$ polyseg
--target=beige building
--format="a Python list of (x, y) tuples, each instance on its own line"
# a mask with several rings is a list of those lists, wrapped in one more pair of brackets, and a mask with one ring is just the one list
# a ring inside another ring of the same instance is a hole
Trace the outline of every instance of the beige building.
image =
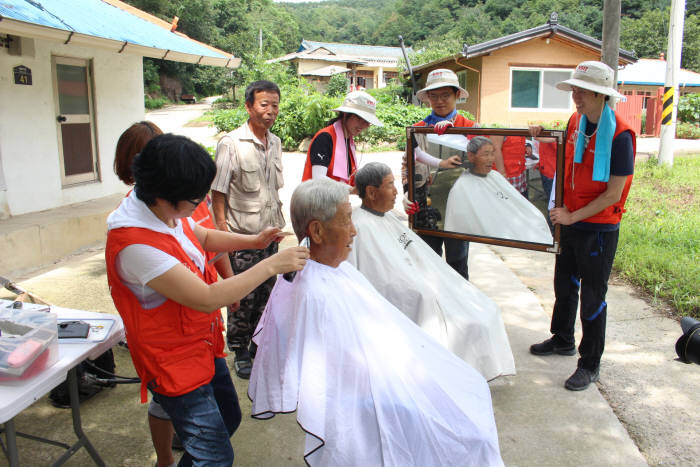
[[(570, 77), (576, 65), (584, 60), (600, 60), (602, 42), (558, 24), (557, 15), (553, 12), (547, 24), (465, 48), (461, 53), (434, 61), (414, 68), (418, 89), (422, 88), (429, 71), (439, 68), (448, 68), (456, 72), (463, 87), (468, 90), (470, 97), (458, 103), (457, 108), (470, 111), (483, 126), (497, 125), (511, 127), (524, 127), (530, 121), (566, 120), (574, 110), (569, 94), (555, 88), (556, 83)], [(620, 49), (619, 65), (625, 65), (637, 61), (632, 52)]]
[(347, 73), (349, 89), (368, 89), (385, 87), (389, 81), (398, 77), (398, 65), (402, 55), (401, 47), (393, 47), (319, 42), (303, 40), (298, 51), (267, 61), (271, 63), (287, 61), (294, 63), (298, 74), (314, 84), (319, 91), (324, 92), (331, 76), (340, 73)]
[[(112, 170), (116, 143), (121, 133), (132, 124), (144, 118), (143, 57), (155, 57), (174, 61), (232, 68), (239, 67), (240, 59), (176, 32), (174, 25), (117, 0), (84, 0), (78, 10), (71, 2), (29, 2), (22, 0), (3, 0), (0, 4), (0, 57), (0, 196), (0, 223), (8, 217), (66, 206), (126, 192), (126, 188)], [(3, 251), (12, 251), (11, 247), (0, 242)]]

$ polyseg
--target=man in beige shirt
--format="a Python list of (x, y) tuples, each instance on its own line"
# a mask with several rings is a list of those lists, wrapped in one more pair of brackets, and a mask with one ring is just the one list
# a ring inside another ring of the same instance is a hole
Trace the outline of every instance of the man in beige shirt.
[[(212, 184), (212, 206), (217, 229), (246, 234), (256, 234), (269, 226), (281, 228), (285, 225), (278, 191), (283, 185), (280, 138), (268, 131), (274, 124), (279, 110), (280, 90), (275, 83), (263, 80), (251, 83), (245, 90), (246, 108), (250, 119), (240, 127), (222, 137), (217, 146), (216, 157), (217, 174)], [(238, 308), (230, 307), (228, 311), (227, 342), (230, 350), (235, 353), (235, 369), (238, 377), (249, 379), (255, 350), (251, 338), (276, 280), (273, 276), (240, 301)], [(231, 266), (235, 274), (242, 272), (277, 252), (278, 244), (274, 242), (262, 250), (243, 250), (230, 253)]]

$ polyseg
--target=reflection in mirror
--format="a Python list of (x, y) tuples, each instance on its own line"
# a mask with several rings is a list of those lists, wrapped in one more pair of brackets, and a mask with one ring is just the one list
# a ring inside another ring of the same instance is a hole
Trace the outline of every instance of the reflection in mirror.
[[(554, 206), (556, 198), (552, 192), (552, 179), (557, 160), (557, 137), (531, 139), (526, 130), (450, 129), (447, 134), (439, 135), (432, 133), (414, 134), (413, 142), (422, 147), (430, 154), (441, 159), (457, 155), (462, 162), (460, 167), (448, 169), (440, 168), (431, 169), (418, 162), (414, 163), (414, 189), (423, 184), (427, 207), (414, 217), (414, 229), (441, 231), (447, 236), (468, 236), (470, 240), (498, 243), (503, 239), (507, 245), (551, 251), (556, 249), (555, 231), (548, 219), (549, 205)], [(505, 169), (503, 174), (497, 170), (498, 165)], [(425, 218), (431, 219), (432, 223), (425, 222)]]

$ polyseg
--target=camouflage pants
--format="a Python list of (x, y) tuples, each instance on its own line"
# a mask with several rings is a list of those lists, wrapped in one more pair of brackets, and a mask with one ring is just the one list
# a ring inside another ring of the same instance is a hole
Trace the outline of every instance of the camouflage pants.
[[(229, 310), (227, 314), (227, 345), (232, 352), (238, 349), (247, 348), (276, 280), (275, 275), (260, 285), (240, 301), (240, 307), (234, 311)], [(272, 242), (267, 248), (260, 250), (242, 250), (234, 252), (229, 255), (234, 274), (240, 274), (266, 258), (278, 252), (278, 242)]]

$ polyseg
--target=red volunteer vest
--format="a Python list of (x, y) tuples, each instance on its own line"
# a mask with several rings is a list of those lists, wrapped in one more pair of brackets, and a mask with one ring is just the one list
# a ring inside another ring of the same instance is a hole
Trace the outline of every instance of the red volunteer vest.
[(523, 136), (509, 136), (504, 139), (501, 150), (503, 157), (504, 164), (506, 172), (506, 177), (517, 177), (525, 171), (525, 148), (526, 138)]
[(539, 142), (539, 159), (538, 168), (542, 175), (548, 178), (552, 179), (556, 170), (557, 147), (556, 142)]
[[(335, 150), (338, 143), (335, 131), (332, 124), (316, 132), (312, 141), (322, 133), (327, 133), (331, 136), (332, 142), (332, 151), (327, 173), (327, 177), (340, 182), (349, 184), (351, 186), (355, 187), (354, 174), (356, 170), (355, 160), (355, 156), (351, 151), (350, 147), (348, 147), (348, 152), (350, 152), (350, 174), (352, 174), (347, 181), (332, 175), (335, 162)], [(302, 178), (302, 182), (303, 182), (312, 178), (312, 169), (310, 152), (311, 150), (311, 145), (307, 152), (307, 157)]]
[[(204, 313), (186, 307), (170, 300), (153, 309), (143, 309), (135, 296), (120, 280), (116, 267), (116, 257), (121, 250), (130, 244), (145, 244), (158, 249), (174, 257), (208, 284), (215, 282), (217, 278), (213, 265), (207, 265), (203, 275), (174, 237), (142, 228), (116, 228), (108, 232), (105, 251), (108, 283), (115, 306), (123, 320), (128, 338), (129, 348), (134, 366), (141, 380), (141, 402), (147, 402), (147, 387), (166, 396), (178, 396), (189, 392), (209, 382), (215, 373), (214, 357), (224, 357), (223, 324), (220, 312)], [(196, 247), (203, 252), (187, 221), (182, 219), (183, 230)]]
[[(607, 182), (592, 181), (596, 134), (591, 139), (583, 154), (582, 163), (577, 164), (573, 171), (576, 133), (580, 119), (575, 112), (569, 120), (566, 143), (565, 156), (564, 203), (571, 213), (585, 206), (606, 190)], [(622, 215), (625, 211), (624, 207), (631, 184), (633, 176), (628, 175), (620, 200), (598, 213), (581, 221), (591, 223), (616, 224), (620, 222)], [(636, 156), (636, 135), (626, 122), (615, 112), (616, 122), (615, 138), (624, 131), (628, 131), (632, 134), (633, 152)]]

